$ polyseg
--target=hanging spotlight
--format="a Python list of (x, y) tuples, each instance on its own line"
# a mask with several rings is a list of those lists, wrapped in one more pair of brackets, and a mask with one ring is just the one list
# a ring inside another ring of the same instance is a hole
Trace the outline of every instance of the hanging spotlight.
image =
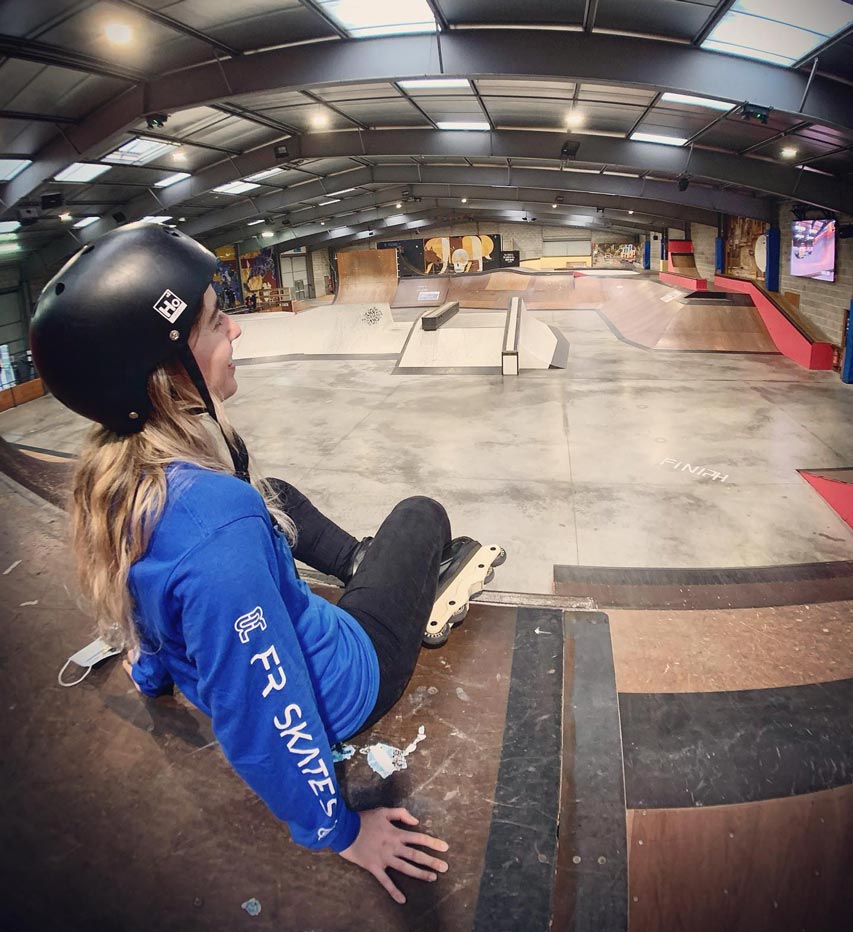
[(678, 178), (677, 187), (680, 192), (685, 192), (688, 188), (690, 183), (689, 178), (685, 175), (683, 175)]

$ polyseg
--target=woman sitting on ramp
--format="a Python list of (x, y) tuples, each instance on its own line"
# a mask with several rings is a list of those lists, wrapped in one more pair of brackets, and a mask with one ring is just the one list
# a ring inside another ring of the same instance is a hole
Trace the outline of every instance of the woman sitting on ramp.
[[(227, 420), (221, 403), (237, 390), (232, 344), (242, 331), (219, 307), (211, 282), (217, 267), (214, 255), (182, 233), (151, 223), (134, 223), (114, 230), (80, 250), (43, 289), (31, 324), (31, 345), (39, 373), (58, 400), (95, 423), (82, 450), (73, 485), (72, 528), (80, 582), (94, 609), (103, 638), (132, 657), (131, 675), (141, 692), (152, 698), (178, 689), (208, 717), (227, 760), (277, 817), (288, 822), (293, 840), (309, 848), (329, 848), (373, 874), (396, 901), (405, 902), (387, 868), (430, 882), (448, 866), (430, 852), (446, 852), (447, 843), (411, 829), (418, 821), (404, 808), (352, 812), (339, 793), (329, 746), (374, 725), (397, 702), (410, 679), (442, 579), (465, 577), (480, 546), (466, 537), (451, 543), (449, 521), (441, 504), (420, 496), (398, 503), (373, 537), (358, 541), (323, 515), (287, 482), (257, 476), (244, 445)], [(341, 580), (346, 587), (337, 606), (314, 594), (296, 572), (295, 558)], [(460, 617), (458, 611), (432, 635), (437, 644)]]

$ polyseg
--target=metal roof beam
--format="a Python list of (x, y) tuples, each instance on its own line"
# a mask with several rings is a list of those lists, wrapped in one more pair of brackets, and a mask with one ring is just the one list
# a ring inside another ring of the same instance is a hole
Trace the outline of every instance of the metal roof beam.
[[(803, 176), (799, 170), (789, 164), (692, 147), (677, 147), (598, 136), (579, 136), (578, 160), (587, 163), (625, 166), (639, 171), (655, 170), (677, 175), (689, 173), (691, 177), (748, 188), (776, 197), (798, 199), (821, 208), (853, 213), (853, 190), (841, 181), (816, 174)], [(523, 158), (558, 161), (567, 133), (517, 130), (502, 130), (490, 133), (457, 133), (415, 129), (377, 131), (355, 134), (310, 134), (293, 140), (291, 157), (315, 158), (360, 155), (378, 157), (417, 155), (427, 159), (431, 156)]]
[(0, 55), (13, 59), (21, 59), (80, 71), (90, 74), (121, 79), (135, 83), (147, 80), (147, 74), (141, 70), (120, 66), (107, 60), (54, 45), (16, 36), (0, 35)]
[[(643, 86), (737, 102), (748, 100), (791, 113), (798, 113), (809, 76), (760, 62), (726, 56), (675, 43), (606, 34), (540, 30), (452, 30), (440, 35), (443, 69), (439, 67), (438, 36), (425, 35), (337, 41), (275, 49), (211, 63), (154, 78), (141, 88), (105, 104), (68, 132), (71, 145), (58, 135), (41, 151), (36, 162), (5, 187), (4, 199), (11, 207), (58, 170), (77, 159), (90, 157), (106, 140), (135, 124), (144, 114), (179, 110), (264, 91), (290, 91), (336, 83), (392, 82), (405, 77), (441, 77), (446, 73), (498, 79), (560, 79), (581, 82)], [(849, 86), (818, 75), (812, 84), (803, 118), (843, 127), (850, 127)], [(20, 39), (9, 40), (20, 52)]]

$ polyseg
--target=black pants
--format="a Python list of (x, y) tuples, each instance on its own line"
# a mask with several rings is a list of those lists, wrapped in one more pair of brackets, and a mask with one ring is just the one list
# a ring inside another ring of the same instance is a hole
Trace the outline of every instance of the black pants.
[[(360, 730), (369, 728), (392, 708), (402, 694), (412, 675), (436, 593), (441, 553), (450, 540), (450, 524), (444, 508), (433, 499), (417, 496), (401, 501), (382, 523), (356, 573), (347, 583), (338, 605), (356, 619), (371, 639), (378, 658), (380, 683), (376, 705)], [(304, 495), (283, 480), (269, 479), (282, 508), (295, 523), (298, 535), (294, 557), (321, 572), (345, 580), (359, 541), (322, 514)]]

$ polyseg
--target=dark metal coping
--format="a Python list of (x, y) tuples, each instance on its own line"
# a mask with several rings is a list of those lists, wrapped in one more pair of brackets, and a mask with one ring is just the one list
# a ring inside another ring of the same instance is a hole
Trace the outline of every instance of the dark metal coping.
[(667, 569), (569, 566), (554, 566), (555, 594), (592, 598), (601, 607), (680, 609), (739, 608), (801, 604), (853, 599), (853, 561), (835, 561), (820, 563), (740, 568)]
[(565, 613), (551, 609), (518, 609), (510, 686), (493, 813), (473, 927), (474, 932), (545, 932), (553, 928), (569, 928), (560, 918), (569, 914), (575, 919), (570, 927), (618, 932), (627, 929), (627, 871), (624, 794), (615, 677), (607, 616), (599, 613)]

